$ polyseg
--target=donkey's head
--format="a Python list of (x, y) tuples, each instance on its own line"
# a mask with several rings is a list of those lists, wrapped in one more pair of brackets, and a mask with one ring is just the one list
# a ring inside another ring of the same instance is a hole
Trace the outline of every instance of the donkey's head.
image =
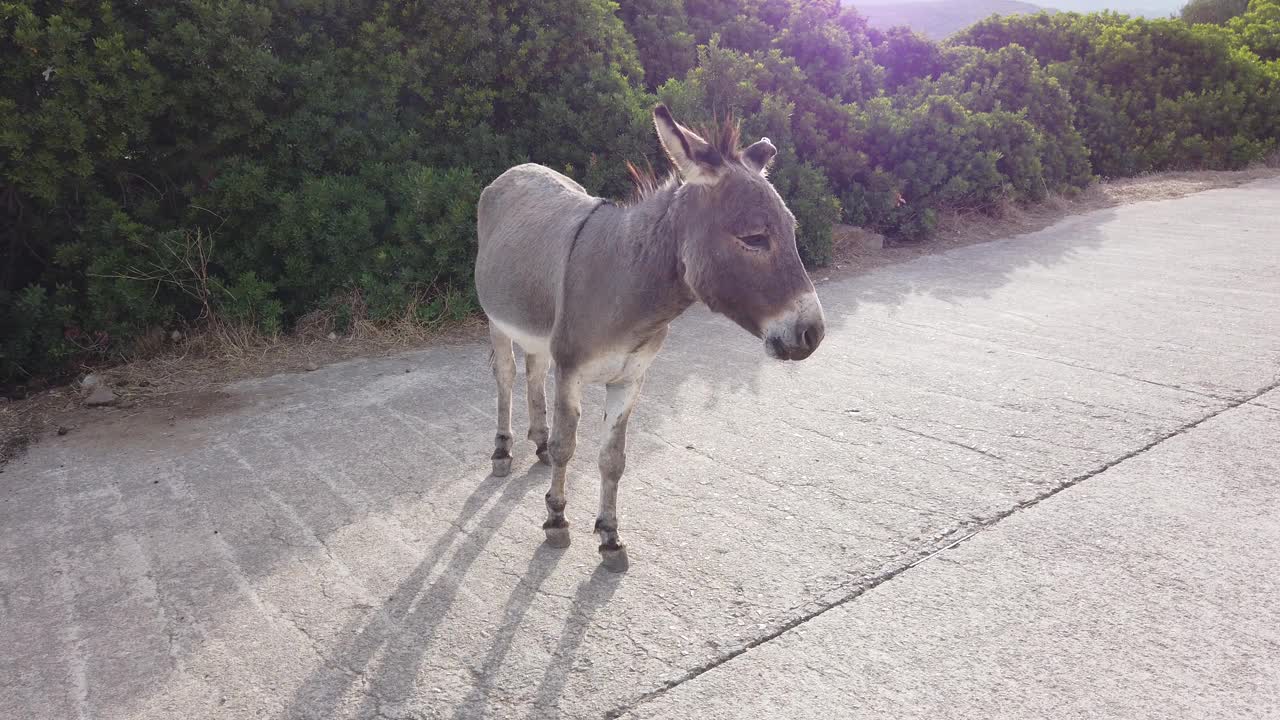
[(686, 284), (711, 310), (725, 315), (764, 341), (766, 352), (775, 359), (802, 360), (812, 354), (824, 337), (824, 317), (817, 295), (798, 254), (795, 237), (795, 219), (764, 173), (777, 151), (767, 137), (744, 149), (739, 149), (737, 128), (729, 123), (712, 143), (676, 122), (666, 107), (659, 104), (654, 111), (655, 124), (663, 145), (687, 185), (673, 220)]

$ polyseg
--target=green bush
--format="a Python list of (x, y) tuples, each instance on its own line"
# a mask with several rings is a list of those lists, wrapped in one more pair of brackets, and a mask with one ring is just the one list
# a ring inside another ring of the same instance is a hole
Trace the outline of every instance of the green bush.
[(52, 293), (36, 285), (29, 285), (17, 292), (0, 291), (0, 307), (4, 311), (0, 316), (0, 371), (6, 379), (23, 380), (30, 376), (30, 367), (41, 368), (48, 364), (56, 364), (69, 359), (78, 348), (77, 342), (99, 343), (99, 338), (83, 337), (70, 327), (74, 311), (73, 301), (66, 287), (59, 287)]
[(840, 220), (841, 212), (839, 203), (831, 193), (829, 183), (822, 171), (809, 163), (800, 161), (791, 149), (779, 152), (770, 172), (770, 178), (776, 189), (785, 199), (797, 222), (796, 241), (801, 258), (808, 267), (827, 265), (831, 258), (833, 226)]
[(1021, 16), (986, 20), (959, 34), (953, 41), (993, 51), (1016, 44), (1026, 48), (1068, 94), (1075, 109), (1075, 124), (1089, 150), (1094, 173), (1109, 177), (1125, 176), (1154, 170), (1236, 168), (1260, 160), (1274, 147), (1280, 130), (1280, 73), (1252, 52), (1240, 48), (1242, 37), (1216, 25), (1190, 25), (1178, 20), (1142, 20), (1114, 14), (1082, 15), (1062, 13), (1051, 16)]
[(1228, 27), (1240, 40), (1245, 47), (1265, 61), (1272, 61), (1273, 76), (1277, 71), (1274, 62), (1280, 60), (1280, 0), (1250, 0), (1246, 12), (1232, 19), (1227, 23)]
[[(271, 0), (186, 0), (153, 6), (120, 0), (45, 2), (0, 0), (0, 268), (0, 327), (4, 335), (0, 384), (56, 370), (81, 356), (121, 354), (147, 328), (200, 318), (210, 312), (272, 333), (334, 298), (358, 290), (375, 318), (396, 316), (425, 295), (452, 299), (435, 312), (468, 307), (475, 201), (485, 182), (512, 164), (532, 159), (573, 174), (595, 192), (626, 193), (625, 159), (641, 160), (656, 153), (635, 44), (606, 0), (463, 1), (411, 4), (376, 2), (282, 4)], [(197, 252), (192, 237), (209, 245)]]
[[(1084, 144), (1071, 123), (1072, 114), (1066, 94), (1025, 52), (1013, 47), (993, 54), (972, 48), (936, 58), (931, 71), (916, 73), (909, 84), (898, 73), (899, 92), (852, 104), (817, 91), (797, 62), (776, 49), (746, 54), (722, 46), (714, 39), (700, 50), (698, 66), (683, 79), (666, 82), (658, 93), (678, 113), (698, 114), (699, 108), (719, 108), (743, 116), (750, 136), (766, 135), (820, 172), (833, 202), (819, 204), (825, 208), (841, 207), (844, 220), (908, 238), (926, 237), (933, 229), (939, 208), (950, 207), (989, 210), (1009, 200), (1041, 198), (1047, 191), (1080, 187), (1091, 181)], [(826, 256), (825, 242), (807, 240), (806, 259), (821, 263)], [(779, 189), (788, 203), (798, 202), (798, 185)], [(818, 182), (817, 175), (806, 182), (811, 188)], [(951, 71), (933, 79), (944, 67)], [(906, 61), (919, 68), (918, 58)]]

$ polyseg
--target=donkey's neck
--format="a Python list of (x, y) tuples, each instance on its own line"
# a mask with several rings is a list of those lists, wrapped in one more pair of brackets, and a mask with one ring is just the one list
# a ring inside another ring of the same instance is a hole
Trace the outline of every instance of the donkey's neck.
[(600, 239), (614, 266), (609, 278), (608, 294), (613, 300), (615, 308), (614, 319), (620, 326), (615, 329), (643, 339), (662, 330), (697, 300), (684, 281), (677, 221), (680, 201), (680, 185), (666, 184), (635, 205), (612, 208), (616, 221), (611, 223), (613, 232), (604, 233)]

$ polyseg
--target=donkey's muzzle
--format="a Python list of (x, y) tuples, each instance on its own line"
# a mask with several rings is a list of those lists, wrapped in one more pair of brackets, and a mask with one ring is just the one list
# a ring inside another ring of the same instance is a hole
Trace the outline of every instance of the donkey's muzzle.
[(767, 354), (775, 359), (796, 361), (808, 358), (818, 347), (825, 336), (825, 323), (821, 306), (815, 294), (810, 294), (801, 300), (795, 309), (769, 323), (765, 328), (764, 339)]

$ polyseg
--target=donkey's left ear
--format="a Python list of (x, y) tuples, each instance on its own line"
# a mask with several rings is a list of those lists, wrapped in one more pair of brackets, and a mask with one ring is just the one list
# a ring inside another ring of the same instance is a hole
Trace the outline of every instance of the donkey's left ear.
[(777, 149), (768, 138), (764, 137), (743, 151), (742, 156), (744, 161), (747, 166), (763, 174), (776, 155)]
[(724, 159), (718, 149), (690, 129), (676, 122), (668, 109), (663, 104), (658, 104), (653, 111), (655, 125), (662, 144), (668, 155), (686, 182), (693, 185), (714, 185), (723, 177)]

